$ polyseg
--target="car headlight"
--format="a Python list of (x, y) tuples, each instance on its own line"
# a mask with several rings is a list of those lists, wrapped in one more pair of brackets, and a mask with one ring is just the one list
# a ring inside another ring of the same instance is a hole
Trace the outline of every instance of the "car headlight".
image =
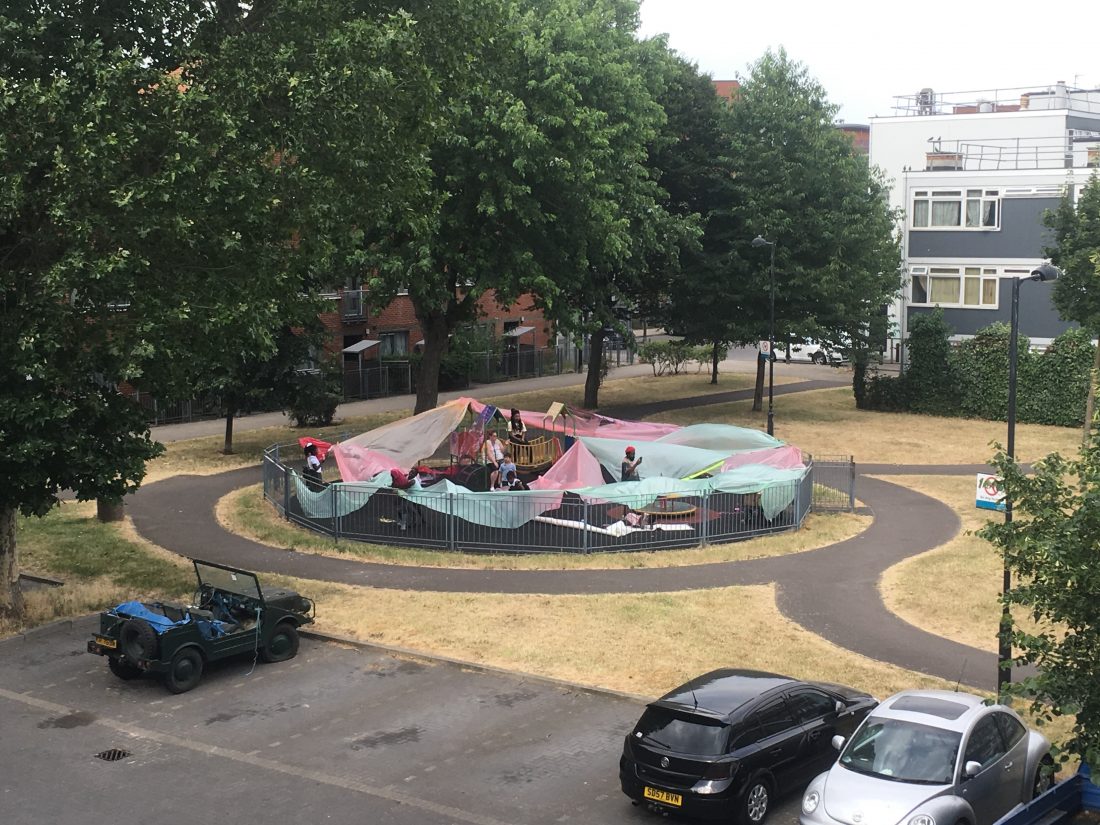
[(927, 814), (919, 814), (910, 818), (907, 825), (936, 825), (934, 817)]
[[(805, 814), (812, 814), (816, 809), (820, 802), (820, 794), (816, 789), (805, 794), (802, 804), (802, 809)], [(914, 823), (910, 823), (910, 825), (914, 825)]]

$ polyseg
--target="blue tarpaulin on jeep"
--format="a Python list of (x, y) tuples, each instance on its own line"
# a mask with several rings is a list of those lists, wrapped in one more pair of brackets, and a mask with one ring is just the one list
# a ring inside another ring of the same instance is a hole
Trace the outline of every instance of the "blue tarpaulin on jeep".
[(122, 616), (141, 619), (147, 622), (159, 636), (172, 627), (184, 625), (194, 621), (201, 634), (208, 639), (224, 636), (227, 632), (227, 623), (217, 620), (211, 620), (195, 617), (188, 613), (180, 620), (176, 621), (154, 610), (150, 606), (138, 601), (129, 601), (118, 605), (113, 612)]

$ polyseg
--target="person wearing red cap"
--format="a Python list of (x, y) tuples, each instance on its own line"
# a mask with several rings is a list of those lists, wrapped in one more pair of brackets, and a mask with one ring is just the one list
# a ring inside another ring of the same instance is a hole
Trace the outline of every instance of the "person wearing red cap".
[(632, 446), (628, 446), (625, 451), (625, 455), (621, 465), (621, 480), (625, 482), (628, 481), (641, 481), (637, 471), (637, 467), (642, 461), (641, 457), (635, 458), (636, 449)]

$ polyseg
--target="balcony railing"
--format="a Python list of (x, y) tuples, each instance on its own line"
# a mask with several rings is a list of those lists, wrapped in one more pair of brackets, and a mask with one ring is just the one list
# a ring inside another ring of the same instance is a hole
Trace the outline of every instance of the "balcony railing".
[(912, 116), (966, 114), (1068, 109), (1073, 111), (1100, 114), (1100, 89), (1082, 89), (1069, 87), (1064, 83), (1056, 83), (1047, 87), (1035, 86), (955, 92), (936, 92), (930, 88), (923, 89), (915, 94), (895, 96), (894, 110), (898, 116)]
[(926, 155), (926, 171), (962, 171), (1087, 168), (1100, 166), (1100, 131), (1068, 130), (1064, 135), (1048, 137), (984, 138), (979, 139), (931, 140)]

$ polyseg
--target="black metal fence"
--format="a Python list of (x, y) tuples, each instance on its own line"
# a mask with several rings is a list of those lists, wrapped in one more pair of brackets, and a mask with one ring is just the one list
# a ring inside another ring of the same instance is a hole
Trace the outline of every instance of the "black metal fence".
[(812, 456), (814, 482), (812, 498), (812, 509), (817, 512), (828, 511), (853, 511), (855, 507), (855, 463), (852, 456)]
[[(337, 482), (309, 487), (293, 469), (278, 462), (278, 447), (267, 450), (263, 463), (264, 497), (287, 519), (331, 538), (442, 550), (506, 553), (575, 553), (620, 552), (680, 548), (730, 542), (799, 528), (810, 510), (814, 491), (814, 467), (809, 465), (801, 478), (761, 494), (719, 492), (649, 497), (607, 502), (565, 491), (511, 493), (419, 492), (411, 498), (388, 487), (356, 482)], [(783, 506), (768, 519), (765, 509), (778, 500)]]

